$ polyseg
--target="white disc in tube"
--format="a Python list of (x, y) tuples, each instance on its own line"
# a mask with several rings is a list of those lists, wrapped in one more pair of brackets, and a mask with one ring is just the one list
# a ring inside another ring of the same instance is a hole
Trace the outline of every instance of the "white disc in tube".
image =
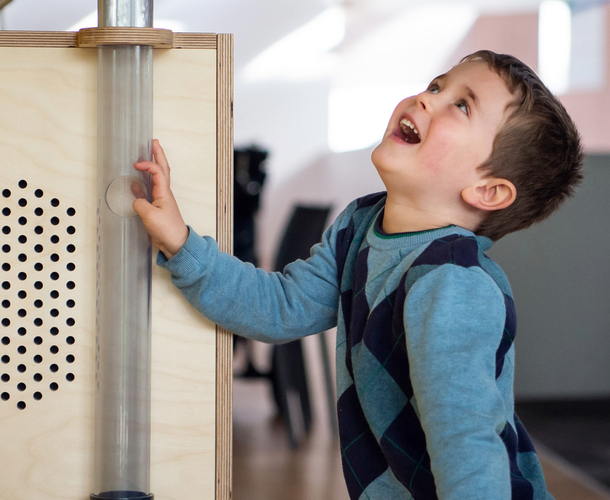
[(147, 198), (148, 190), (146, 185), (143, 180), (135, 176), (125, 175), (115, 178), (109, 185), (106, 191), (106, 202), (109, 209), (116, 215), (122, 217), (134, 217), (138, 215), (133, 208), (133, 202), (138, 198)]

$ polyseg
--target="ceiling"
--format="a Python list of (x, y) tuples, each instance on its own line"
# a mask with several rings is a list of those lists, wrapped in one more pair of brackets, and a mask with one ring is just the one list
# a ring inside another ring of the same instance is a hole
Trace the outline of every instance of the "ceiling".
[[(422, 5), (418, 0), (311, 0), (296, 2), (288, 2), (284, 0), (155, 0), (155, 23), (157, 27), (168, 27), (177, 31), (231, 33), (235, 34), (235, 62), (237, 70), (266, 48), (292, 31), (305, 24), (330, 6), (343, 5), (347, 12), (346, 41), (359, 37), (395, 16)], [(4, 28), (10, 30), (40, 30), (61, 31), (97, 25), (94, 14), (97, 8), (97, 0), (13, 0), (4, 9)], [(501, 12), (531, 10), (536, 10), (540, 0), (472, 0), (467, 2), (455, 0), (427, 0), (426, 5), (437, 4), (446, 5), (469, 4), (483, 12)]]

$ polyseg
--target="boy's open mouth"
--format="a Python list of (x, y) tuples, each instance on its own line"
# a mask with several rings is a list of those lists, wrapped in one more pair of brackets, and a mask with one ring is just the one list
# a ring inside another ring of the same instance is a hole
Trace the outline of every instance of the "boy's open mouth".
[(421, 142), (421, 139), (419, 133), (412, 122), (408, 118), (403, 118), (400, 122), (400, 128), (402, 132), (402, 139), (406, 142), (410, 144), (416, 144)]

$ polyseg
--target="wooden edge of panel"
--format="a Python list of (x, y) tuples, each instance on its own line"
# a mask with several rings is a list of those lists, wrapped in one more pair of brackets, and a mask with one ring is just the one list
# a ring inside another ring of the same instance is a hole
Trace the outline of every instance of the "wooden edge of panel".
[(213, 33), (198, 33), (180, 32), (174, 34), (173, 49), (217, 49), (217, 35)]
[[(90, 48), (87, 46), (79, 45), (79, 32), (47, 31), (0, 31), (0, 47), (19, 47), (62, 48)], [(188, 33), (173, 33), (173, 42), (171, 48), (176, 49), (210, 49), (215, 50), (217, 47), (217, 35), (212, 33)], [(85, 33), (88, 29), (80, 31)], [(157, 48), (170, 48), (160, 46)], [(124, 28), (129, 30), (132, 28)]]
[(78, 32), (34, 31), (0, 31), (0, 47), (40, 47), (63, 48), (69, 48), (78, 47)]
[[(233, 241), (233, 81), (233, 34), (218, 34), (217, 40), (217, 241), (222, 251), (232, 253)], [(216, 403), (216, 489), (215, 496), (216, 500), (232, 500), (232, 371), (233, 345), (232, 334), (226, 330), (217, 326)]]
[(89, 28), (81, 29), (78, 33), (78, 43), (79, 47), (88, 48), (93, 48), (105, 45), (128, 45), (149, 46), (168, 49), (173, 47), (173, 40), (174, 36), (172, 30), (150, 28), (128, 27), (102, 27), (98, 28)]

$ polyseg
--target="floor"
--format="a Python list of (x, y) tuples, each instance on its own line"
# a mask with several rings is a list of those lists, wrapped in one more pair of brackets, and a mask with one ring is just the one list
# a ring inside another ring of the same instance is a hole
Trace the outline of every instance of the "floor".
[[(296, 451), (290, 449), (283, 423), (277, 418), (267, 382), (260, 380), (247, 380), (236, 378), (234, 385), (234, 500), (348, 500), (347, 492), (343, 482), (338, 444), (331, 431), (323, 401), (314, 398), (314, 408), (316, 417), (311, 435)], [(576, 434), (565, 421), (574, 420), (574, 414), (564, 409), (559, 413), (556, 408), (543, 408), (525, 405), (519, 408), (521, 418), (536, 441), (537, 447), (542, 460), (548, 487), (556, 500), (610, 500), (610, 492), (601, 481), (557, 453), (565, 453), (568, 448), (574, 449), (587, 458), (589, 444), (578, 439), (570, 441), (569, 435), (580, 436), (587, 433), (582, 429), (590, 424), (575, 424), (582, 428)], [(565, 416), (563, 424), (551, 422), (558, 413)], [(609, 475), (610, 465), (607, 472), (599, 464), (599, 476)], [(605, 435), (610, 434), (609, 426), (606, 418), (604, 428)], [(610, 445), (607, 449), (606, 463), (610, 463)]]

